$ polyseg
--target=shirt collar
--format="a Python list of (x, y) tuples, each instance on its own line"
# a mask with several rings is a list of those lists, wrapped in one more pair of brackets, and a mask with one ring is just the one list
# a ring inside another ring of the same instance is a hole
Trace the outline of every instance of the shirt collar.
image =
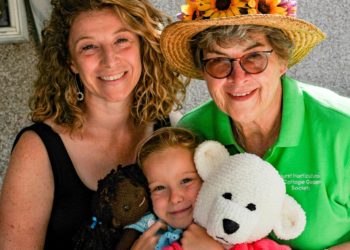
[(282, 103), (282, 115), (281, 128), (279, 136), (275, 146), (282, 147), (289, 147), (298, 145), (300, 140), (304, 123), (304, 118), (305, 110), (304, 103), (303, 94), (299, 86), (297, 81), (289, 77), (285, 76), (282, 79), (283, 98)]
[(218, 124), (214, 132), (213, 138), (214, 138), (218, 141), (219, 141), (224, 145), (237, 145), (233, 133), (232, 129), (231, 118), (225, 113), (218, 108), (216, 104), (214, 106), (216, 110), (214, 113), (216, 117), (213, 117), (213, 119), (216, 119), (216, 124)]

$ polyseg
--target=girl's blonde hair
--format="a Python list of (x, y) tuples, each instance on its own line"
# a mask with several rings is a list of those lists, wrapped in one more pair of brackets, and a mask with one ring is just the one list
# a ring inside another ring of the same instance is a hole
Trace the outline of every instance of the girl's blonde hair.
[(164, 127), (154, 132), (150, 137), (146, 138), (139, 148), (137, 160), (140, 167), (142, 168), (144, 162), (152, 153), (161, 151), (166, 149), (170, 147), (181, 147), (187, 149), (193, 153), (194, 153), (195, 149), (200, 143), (199, 137), (189, 130), (184, 128)]

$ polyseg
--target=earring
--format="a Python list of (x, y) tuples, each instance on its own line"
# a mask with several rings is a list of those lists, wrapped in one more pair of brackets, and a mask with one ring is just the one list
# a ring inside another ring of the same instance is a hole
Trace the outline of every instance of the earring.
[(77, 73), (75, 76), (75, 82), (77, 90), (77, 100), (79, 101), (83, 101), (84, 99), (84, 93), (80, 90), (78, 82), (80, 82), (79, 77), (79, 76)]

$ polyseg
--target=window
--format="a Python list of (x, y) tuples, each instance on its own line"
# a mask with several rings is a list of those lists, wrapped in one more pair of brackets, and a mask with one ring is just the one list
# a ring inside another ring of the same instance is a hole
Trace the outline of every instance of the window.
[(1, 10), (0, 19), (0, 43), (16, 43), (21, 42), (28, 41), (28, 37), (27, 22), (24, 0), (0, 0), (0, 12)]

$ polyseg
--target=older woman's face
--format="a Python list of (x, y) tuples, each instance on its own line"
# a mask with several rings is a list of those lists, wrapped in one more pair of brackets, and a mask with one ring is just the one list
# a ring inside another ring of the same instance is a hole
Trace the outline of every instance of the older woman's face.
[(79, 75), (84, 85), (85, 93), (85, 97), (95, 104), (107, 102), (130, 102), (133, 90), (140, 79), (142, 69), (140, 49), (140, 42), (138, 36), (123, 23), (113, 10), (109, 9), (104, 9), (81, 13), (74, 21), (71, 28), (68, 41), (71, 58), (71, 68), (74, 73)]
[[(208, 89), (213, 99), (219, 108), (233, 119), (233, 121), (240, 123), (247, 123), (256, 121), (267, 116), (271, 110), (281, 105), (281, 101), (282, 90), (280, 78), (287, 70), (287, 63), (277, 57), (276, 53), (272, 52), (268, 57), (268, 64), (266, 68), (263, 72), (256, 74), (249, 74), (242, 69), (238, 61), (233, 62), (233, 69), (230, 75), (222, 79), (217, 79), (211, 76), (204, 70), (204, 78), (207, 82)], [(264, 35), (258, 34), (250, 37), (253, 41), (235, 43), (230, 47), (222, 47), (215, 45), (212, 50), (208, 51), (204, 50), (204, 59), (216, 58), (216, 57), (239, 58), (249, 53), (261, 51), (270, 51), (272, 48)]]

